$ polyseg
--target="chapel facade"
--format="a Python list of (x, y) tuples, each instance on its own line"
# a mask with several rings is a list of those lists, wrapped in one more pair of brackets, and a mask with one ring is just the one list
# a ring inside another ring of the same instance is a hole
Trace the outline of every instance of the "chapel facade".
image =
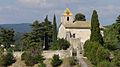
[(74, 21), (73, 15), (71, 11), (67, 8), (66, 9), (62, 15), (61, 18), (61, 20), (58, 33), (58, 38), (63, 38), (70, 42), (72, 48), (76, 49), (79, 48), (80, 50), (80, 47), (83, 52), (83, 46), (86, 40), (90, 39), (91, 29), (90, 31), (91, 23), (88, 21)]
[[(90, 22), (86, 21), (74, 21), (73, 15), (69, 9), (67, 7), (66, 9), (62, 15), (61, 18), (61, 20), (58, 33), (58, 38), (63, 38), (67, 40), (72, 44), (73, 44), (73, 47), (76, 48), (78, 47), (76, 45), (78, 44), (75, 45), (73, 41), (80, 41), (79, 42), (79, 44), (82, 43), (84, 44), (86, 40), (88, 40), (90, 37), (90, 33), (91, 33), (90, 29), (91, 25)], [(80, 47), (83, 48), (83, 46)], [(76, 43), (78, 42), (74, 42)]]

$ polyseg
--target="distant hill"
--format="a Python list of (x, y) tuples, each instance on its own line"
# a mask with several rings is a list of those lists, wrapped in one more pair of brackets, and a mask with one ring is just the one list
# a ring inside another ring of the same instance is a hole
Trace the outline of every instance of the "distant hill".
[(22, 23), (20, 24), (0, 24), (0, 27), (7, 28), (12, 28), (17, 32), (23, 33), (30, 32), (30, 30), (31, 32), (30, 23)]

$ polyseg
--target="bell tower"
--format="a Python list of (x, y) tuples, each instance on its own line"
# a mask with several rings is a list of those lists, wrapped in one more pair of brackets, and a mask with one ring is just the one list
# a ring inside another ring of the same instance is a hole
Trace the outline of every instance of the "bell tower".
[(61, 17), (61, 23), (72, 23), (73, 21), (73, 19), (71, 11), (70, 12), (69, 8), (66, 8), (66, 9)]

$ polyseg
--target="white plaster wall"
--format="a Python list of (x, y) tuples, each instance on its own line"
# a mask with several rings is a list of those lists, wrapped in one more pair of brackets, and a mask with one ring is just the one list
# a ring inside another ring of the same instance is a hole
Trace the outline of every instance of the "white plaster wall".
[[(61, 19), (61, 23), (64, 23), (62, 24), (67, 23), (73, 23), (73, 17), (71, 16), (62, 16)], [(67, 17), (69, 17), (69, 21), (67, 21)]]
[(91, 31), (89, 30), (91, 29), (66, 29), (66, 30), (71, 32), (72, 36), (75, 32), (75, 38), (80, 38), (81, 39), (81, 43), (82, 41), (83, 43), (90, 38)]
[(65, 40), (66, 35), (66, 31), (64, 26), (61, 24), (59, 28), (58, 34), (58, 38), (61, 38), (59, 39), (64, 38)]

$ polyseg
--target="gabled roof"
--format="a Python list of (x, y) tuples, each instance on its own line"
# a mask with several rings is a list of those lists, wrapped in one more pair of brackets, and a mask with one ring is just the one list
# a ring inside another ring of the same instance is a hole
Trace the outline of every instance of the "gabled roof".
[(88, 28), (87, 29), (91, 27), (91, 23), (86, 21), (77, 21), (73, 22), (69, 22), (71, 23), (67, 22), (63, 24), (65, 28), (86, 28), (84, 29)]

